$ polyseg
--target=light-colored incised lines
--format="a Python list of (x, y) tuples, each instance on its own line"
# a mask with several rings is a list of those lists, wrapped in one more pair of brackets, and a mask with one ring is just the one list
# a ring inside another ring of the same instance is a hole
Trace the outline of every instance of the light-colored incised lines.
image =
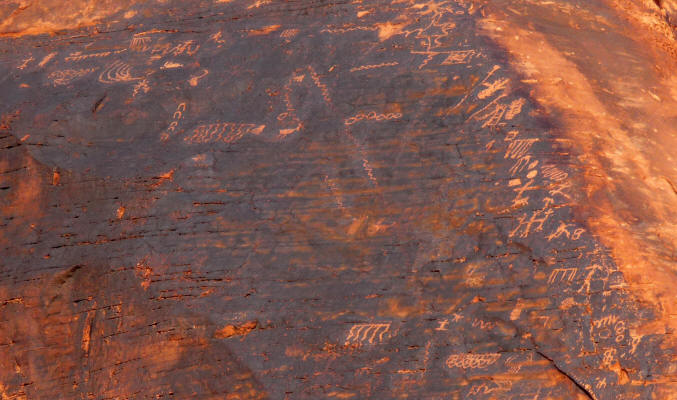
[(127, 82), (137, 80), (142, 78), (138, 77), (133, 77), (131, 74), (131, 66), (119, 60), (117, 60), (109, 65), (103, 70), (99, 76), (99, 81), (106, 84), (121, 82)]
[(473, 57), (477, 56), (476, 50), (460, 50), (458, 51), (453, 51), (449, 52), (446, 59), (439, 64), (444, 65), (450, 65), (465, 64), (469, 62)]
[(353, 344), (359, 344), (357, 345), (380, 343), (383, 341), (385, 335), (389, 332), (391, 324), (389, 323), (368, 323), (364, 324), (356, 324), (351, 327), (345, 341), (344, 345)]
[(355, 26), (350, 26), (352, 27), (332, 28), (326, 28), (321, 30), (320, 32), (324, 33), (339, 34), (351, 32), (356, 31), (376, 31), (380, 29), (377, 27)]
[(151, 41), (151, 38), (146, 36), (141, 36), (135, 35), (132, 39), (130, 43), (129, 49), (133, 51), (139, 52), (143, 52), (149, 50)]
[(128, 49), (120, 49), (122, 50), (100, 52), (98, 53), (82, 54), (81, 52), (77, 52), (71, 53), (69, 57), (65, 57), (65, 61), (80, 61), (92, 58), (101, 58), (106, 57), (113, 54), (117, 54), (125, 51)]
[(353, 72), (367, 70), (386, 67), (390, 66), (394, 66), (399, 64), (396, 60), (395, 62), (391, 62), (378, 64), (364, 65), (359, 67), (351, 68), (349, 72)]
[(184, 141), (191, 144), (208, 143), (220, 142), (225, 143), (233, 143), (239, 140), (247, 134), (251, 134), (258, 135), (265, 129), (265, 125), (260, 125), (240, 123), (221, 122), (217, 123), (201, 125), (194, 129), (193, 135), (185, 137)]
[(75, 70), (71, 69), (55, 71), (49, 74), (48, 77), (53, 83), (55, 86), (60, 85), (65, 85), (71, 82), (76, 79), (84, 76), (96, 70), (96, 68), (90, 68), (86, 69), (79, 69)]
[(311, 78), (315, 84), (320, 90), (322, 94), (323, 98), (327, 104), (331, 104), (331, 98), (327, 86), (321, 82), (319, 75), (317, 74), (312, 66), (308, 66)]
[(501, 357), (501, 353), (486, 353), (482, 354), (451, 354), (446, 361), (447, 367), (452, 368), (457, 367), (455, 368), (469, 369), (484, 368), (493, 364)]
[(398, 119), (402, 117), (402, 113), (397, 113), (379, 114), (373, 111), (367, 113), (361, 112), (352, 117), (345, 119), (345, 125), (351, 125), (363, 120), (369, 120), (378, 121), (391, 120)]

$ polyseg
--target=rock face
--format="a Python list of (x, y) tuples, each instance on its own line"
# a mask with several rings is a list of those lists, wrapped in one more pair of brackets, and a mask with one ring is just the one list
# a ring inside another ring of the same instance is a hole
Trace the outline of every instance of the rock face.
[(148, 1), (31, 0), (0, 5), (0, 116), (0, 356), (0, 399), (159, 399), (677, 399), (675, 268), (676, 227), (677, 49), (669, 19), (672, 2), (610, 0), (372, 1)]

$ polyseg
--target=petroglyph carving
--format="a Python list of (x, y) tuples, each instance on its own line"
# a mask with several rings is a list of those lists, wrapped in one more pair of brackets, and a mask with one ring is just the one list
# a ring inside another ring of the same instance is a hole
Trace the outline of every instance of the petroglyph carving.
[(589, 271), (584, 281), (583, 285), (579, 288), (578, 293), (582, 293), (585, 289), (585, 293), (588, 294), (590, 290), (591, 281), (594, 275), (597, 271), (604, 271), (603, 267), (597, 264), (593, 264), (585, 269)]
[(555, 268), (551, 273), (548, 279), (548, 284), (552, 284), (556, 282), (561, 282), (566, 281), (571, 282), (574, 278), (578, 269), (579, 268)]
[(331, 104), (331, 98), (329, 94), (328, 88), (322, 83), (319, 77), (319, 76), (311, 66), (308, 66), (311, 78), (315, 84), (320, 90), (322, 94), (323, 98), (327, 104)]
[(467, 395), (472, 395), (489, 394), (495, 392), (503, 392), (510, 391), (512, 388), (513, 382), (508, 380), (494, 380), (488, 383), (477, 384), (472, 386)]
[(618, 317), (619, 316), (613, 315), (608, 315), (606, 316), (601, 318), (593, 321), (593, 325), (598, 328), (609, 326), (613, 325), (619, 322)]
[(150, 49), (151, 38), (146, 36), (141, 36), (135, 35), (132, 39), (130, 43), (129, 49), (133, 51), (140, 52), (144, 52)]
[[(523, 195), (527, 192), (532, 191), (539, 189), (539, 187), (532, 185), (535, 180), (531, 179), (525, 183), (521, 186), (513, 189), (513, 191), (517, 193), (513, 201), (513, 207), (517, 208), (518, 207), (528, 204), (529, 197)], [(522, 182), (520, 181), (518, 184)]]
[(161, 140), (164, 141), (168, 140), (173, 132), (175, 132), (177, 126), (179, 122), (183, 117), (183, 113), (185, 112), (186, 108), (186, 103), (180, 103), (177, 107), (176, 111), (173, 115), (173, 120), (170, 124), (168, 128), (161, 134)]
[(489, 321), (485, 321), (475, 318), (472, 322), (472, 327), (477, 327), (483, 330), (490, 330), (492, 329), (497, 325), (493, 322)]
[(400, 64), (396, 61), (394, 62), (384, 63), (378, 64), (364, 65), (359, 67), (351, 68), (349, 72), (353, 72), (367, 70), (386, 67), (390, 66), (394, 66)]
[(562, 171), (555, 166), (551, 165), (545, 165), (540, 169), (544, 177), (554, 181), (561, 181), (567, 178), (568, 174)]
[(67, 57), (65, 57), (65, 61), (80, 61), (85, 60), (91, 58), (101, 58), (106, 57), (113, 54), (117, 54), (127, 50), (123, 49), (121, 50), (112, 51), (98, 52), (100, 53), (82, 54), (80, 51), (72, 53)]
[(196, 87), (199, 81), (199, 80), (206, 76), (210, 72), (206, 69), (202, 69), (204, 70), (199, 74), (191, 77), (188, 81), (190, 85)]
[(510, 142), (504, 158), (509, 159), (518, 159), (526, 156), (528, 152), (533, 144), (540, 140), (532, 137), (531, 139), (516, 139)]
[(265, 129), (265, 125), (259, 125), (242, 123), (221, 122), (217, 123), (201, 125), (195, 128), (192, 135), (184, 138), (184, 141), (191, 144), (216, 142), (233, 143), (241, 139), (244, 135), (249, 134), (259, 135)]
[(509, 236), (512, 238), (519, 233), (519, 237), (524, 238), (528, 237), (530, 233), (542, 231), (543, 225), (552, 214), (554, 212), (550, 209), (540, 209), (542, 210), (537, 210), (529, 217), (525, 212), (519, 219), (518, 225), (510, 232)]
[(107, 66), (98, 77), (100, 82), (108, 84), (120, 82), (127, 82), (137, 80), (141, 78), (137, 77), (133, 77), (130, 72), (131, 70), (131, 66), (119, 60), (118, 60)]
[(326, 28), (319, 31), (323, 33), (340, 34), (355, 31), (375, 31), (379, 29), (378, 27), (355, 26), (348, 26), (344, 27), (338, 28), (331, 27), (333, 28)]
[(365, 120), (381, 121), (388, 120), (398, 119), (402, 117), (402, 113), (379, 114), (373, 111), (367, 113), (361, 112), (356, 115), (345, 120), (345, 125), (351, 125), (360, 121)]
[(463, 50), (459, 51), (451, 51), (448, 56), (445, 60), (441, 62), (441, 65), (447, 65), (466, 64), (477, 54), (475, 50)]
[(477, 96), (480, 99), (484, 99), (492, 95), (500, 90), (505, 91), (507, 88), (510, 81), (506, 78), (500, 78), (495, 81), (490, 83), (484, 82), (482, 85), (486, 87), (486, 88), (480, 91)]
[(23, 60), (21, 64), (17, 66), (17, 69), (19, 69), (23, 70), (30, 62), (35, 60), (33, 56), (31, 54), (31, 56)]
[(450, 322), (446, 319), (439, 321), (438, 322), (439, 326), (435, 328), (435, 330), (440, 331), (444, 331), (448, 330), (447, 326), (449, 323)]
[(299, 33), (299, 30), (297, 29), (284, 29), (280, 34), (280, 36), (288, 42)]
[(369, 344), (379, 343), (383, 341), (385, 335), (389, 333), (391, 323), (369, 323), (367, 324), (355, 324), (350, 329), (344, 344), (346, 345), (351, 344), (357, 344), (359, 345), (368, 343)]
[(140, 81), (134, 86), (133, 93), (133, 97), (136, 97), (139, 92), (147, 93), (151, 90), (146, 79), (144, 79)]
[(507, 120), (511, 120), (516, 116), (520, 114), (522, 110), (522, 107), (526, 104), (526, 100), (522, 98), (520, 98), (510, 103), (504, 117)]
[(485, 353), (483, 354), (453, 354), (448, 357), (446, 361), (447, 367), (452, 368), (456, 367), (457, 368), (468, 369), (485, 368), (495, 363), (502, 355), (498, 353)]
[(84, 76), (95, 71), (97, 68), (88, 68), (86, 69), (71, 69), (65, 70), (55, 71), (49, 74), (48, 77), (52, 81), (55, 86), (60, 85), (65, 85), (71, 82), (76, 79)]
[(188, 40), (181, 43), (177, 45), (169, 51), (172, 55), (177, 56), (182, 54), (186, 54), (190, 56), (194, 55), (200, 48), (199, 44), (192, 40)]

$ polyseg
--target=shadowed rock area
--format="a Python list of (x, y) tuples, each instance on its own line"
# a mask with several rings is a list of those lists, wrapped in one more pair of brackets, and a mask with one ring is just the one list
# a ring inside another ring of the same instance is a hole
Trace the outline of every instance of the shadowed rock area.
[(252, 0), (178, 1), (15, 0), (0, 6), (0, 399), (610, 399), (677, 399), (677, 301), (675, 296), (677, 232), (677, 45), (675, 38), (677, 3), (671, 0), (494, 0), (288, 1)]

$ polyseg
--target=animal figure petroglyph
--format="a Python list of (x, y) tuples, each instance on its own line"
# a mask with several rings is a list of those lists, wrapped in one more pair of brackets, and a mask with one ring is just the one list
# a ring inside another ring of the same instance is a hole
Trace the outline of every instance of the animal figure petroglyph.
[(345, 341), (344, 345), (353, 344), (374, 344), (375, 342), (379, 343), (383, 341), (384, 335), (389, 332), (391, 324), (389, 323), (371, 323), (367, 324), (356, 324), (352, 326)]

